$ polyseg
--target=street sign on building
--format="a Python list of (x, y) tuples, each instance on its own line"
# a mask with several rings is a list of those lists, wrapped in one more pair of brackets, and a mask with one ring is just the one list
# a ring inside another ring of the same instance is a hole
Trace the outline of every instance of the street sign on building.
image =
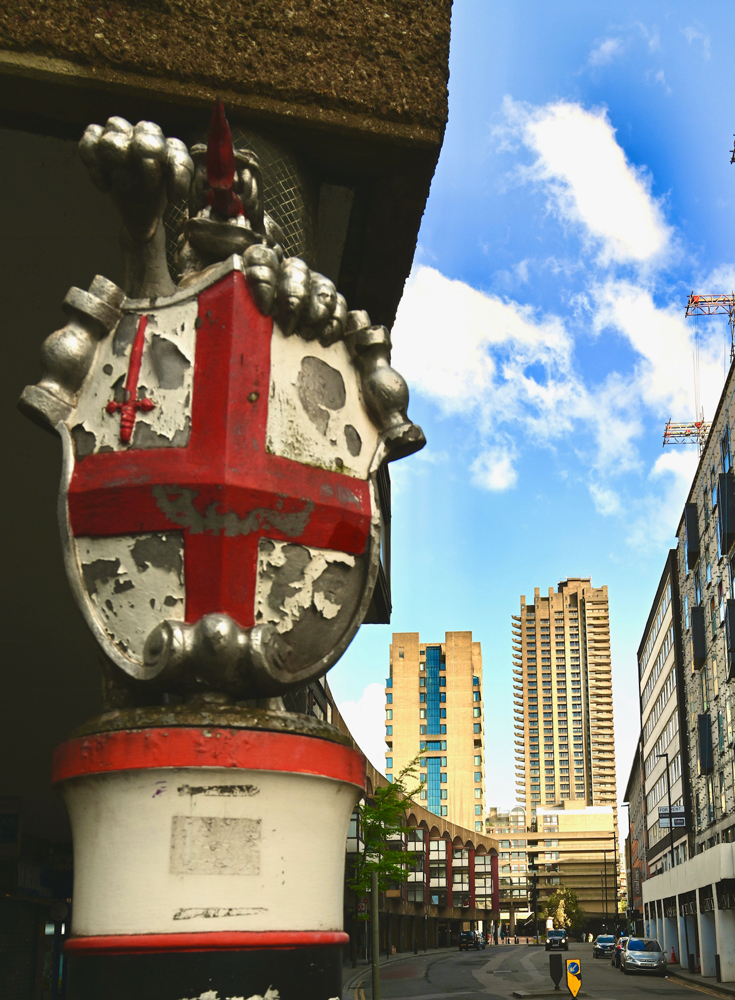
[(684, 805), (674, 805), (669, 812), (668, 807), (659, 807), (659, 817), (658, 821), (660, 829), (681, 828), (686, 828), (686, 819)]

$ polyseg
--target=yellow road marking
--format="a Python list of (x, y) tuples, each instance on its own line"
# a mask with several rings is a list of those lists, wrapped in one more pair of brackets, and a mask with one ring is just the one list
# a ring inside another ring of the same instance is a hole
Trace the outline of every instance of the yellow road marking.
[(666, 977), (669, 982), (673, 985), (679, 986), (682, 985), (688, 988), (708, 995), (720, 997), (724, 995), (712, 991), (699, 986), (694, 985), (681, 979), (673, 979)]

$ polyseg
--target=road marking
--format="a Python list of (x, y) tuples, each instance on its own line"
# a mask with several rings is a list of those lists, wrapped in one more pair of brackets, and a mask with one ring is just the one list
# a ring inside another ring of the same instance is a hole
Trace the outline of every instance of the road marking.
[(704, 988), (689, 983), (683, 980), (677, 979), (676, 980), (670, 979), (667, 975), (666, 980), (672, 984), (672, 986), (684, 986), (687, 988), (712, 996), (722, 997), (725, 994), (720, 994)]

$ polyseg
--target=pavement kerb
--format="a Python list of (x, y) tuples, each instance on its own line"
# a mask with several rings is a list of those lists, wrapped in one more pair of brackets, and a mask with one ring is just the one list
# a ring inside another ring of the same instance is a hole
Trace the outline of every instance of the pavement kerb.
[[(434, 955), (446, 954), (456, 950), (456, 946), (447, 948), (433, 948), (425, 952), (421, 950), (416, 954), (409, 952), (393, 955), (389, 958), (382, 953), (379, 960), (379, 966), (389, 965), (398, 962)], [(355, 981), (361, 976), (370, 976), (371, 970), (371, 963), (360, 965), (357, 969), (344, 970), (350, 972), (351, 976), (343, 982), (343, 993), (347, 990), (351, 988)]]
[(730, 998), (735, 997), (735, 987), (730, 987), (723, 984), (702, 981), (700, 977), (680, 973), (667, 968), (667, 978), (684, 983), (698, 989), (705, 990), (720, 996)]

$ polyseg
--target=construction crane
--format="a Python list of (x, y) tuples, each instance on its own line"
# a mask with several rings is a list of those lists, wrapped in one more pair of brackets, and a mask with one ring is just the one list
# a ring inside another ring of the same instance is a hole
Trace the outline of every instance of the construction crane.
[(735, 291), (728, 295), (700, 295), (690, 294), (685, 313), (686, 317), (704, 315), (727, 314), (731, 337), (731, 344), (730, 359), (731, 365), (735, 357)]
[[(711, 424), (705, 421), (703, 412), (700, 406), (699, 351), (699, 341), (698, 330), (695, 330), (694, 357), (695, 413), (696, 421), (687, 423), (674, 423), (670, 418), (665, 427), (662, 445), (697, 442), (700, 455), (704, 449)], [(735, 360), (735, 291), (728, 295), (697, 295), (692, 292), (688, 299), (685, 313), (686, 317), (694, 316), (696, 324), (699, 316), (707, 316), (727, 313), (731, 339), (730, 361)]]

